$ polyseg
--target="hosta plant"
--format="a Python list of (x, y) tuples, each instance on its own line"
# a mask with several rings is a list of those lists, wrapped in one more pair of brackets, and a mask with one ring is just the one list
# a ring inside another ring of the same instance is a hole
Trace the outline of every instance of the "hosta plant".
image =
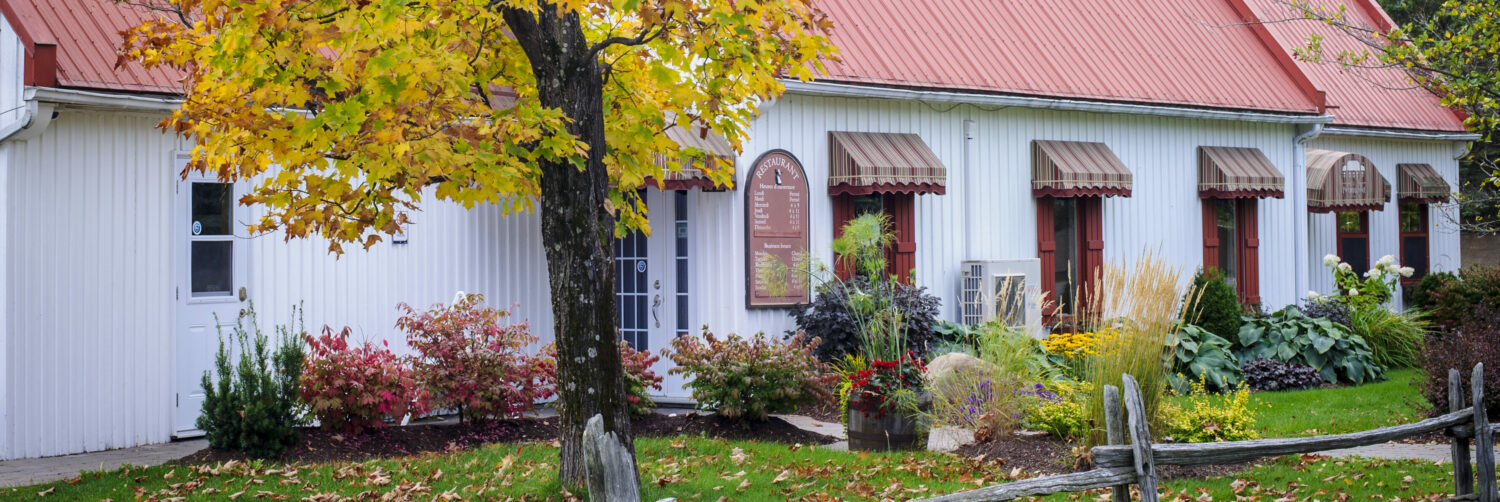
[(1207, 392), (1225, 392), (1238, 387), (1243, 380), (1238, 361), (1231, 351), (1231, 342), (1195, 325), (1187, 325), (1176, 333), (1168, 337), (1164, 357), (1170, 370), (1168, 381), (1177, 393), (1188, 393), (1196, 382), (1201, 382)]
[(1299, 364), (1283, 363), (1267, 359), (1258, 359), (1246, 362), (1242, 368), (1246, 384), (1251, 388), (1258, 391), (1302, 390), (1322, 386), (1325, 382), (1317, 370), (1309, 366)]
[(1235, 354), (1239, 360), (1269, 359), (1281, 362), (1307, 365), (1317, 370), (1321, 378), (1328, 383), (1360, 384), (1384, 380), (1384, 370), (1374, 359), (1372, 351), (1364, 339), (1351, 333), (1344, 327), (1328, 320), (1305, 317), (1295, 306), (1290, 306), (1264, 319), (1249, 320), (1242, 326), (1239, 336), (1240, 347)]
[(336, 333), (326, 326), (321, 336), (303, 335), (310, 350), (301, 379), (301, 396), (323, 428), (358, 433), (367, 428), (384, 427), (386, 419), (398, 419), (413, 411), (418, 412), (417, 386), (407, 362), (390, 351), (384, 341), (378, 346), (368, 341), (354, 346), (348, 340), (351, 330), (347, 327)]
[(555, 395), (555, 359), (527, 352), (530, 346), (538, 340), (528, 332), (528, 323), (507, 323), (509, 312), (484, 305), (481, 295), (467, 295), (451, 306), (438, 305), (426, 311), (418, 311), (404, 304), (398, 308), (403, 312), (396, 325), (406, 332), (408, 345), (416, 352), (412, 362), (415, 376), (424, 393), (423, 406), (430, 409), (456, 409), (462, 418), (486, 419), (513, 417), (533, 408), (536, 402)]
[(701, 337), (685, 336), (675, 338), (667, 355), (677, 366), (668, 373), (687, 375), (692, 398), (704, 409), (710, 409), (723, 416), (746, 421), (765, 421), (771, 414), (792, 412), (803, 404), (817, 400), (828, 401), (834, 399), (830, 390), (837, 380), (830, 366), (813, 355), (820, 340), (799, 335), (783, 341), (772, 340), (761, 333), (748, 338), (731, 334), (721, 338), (706, 330)]

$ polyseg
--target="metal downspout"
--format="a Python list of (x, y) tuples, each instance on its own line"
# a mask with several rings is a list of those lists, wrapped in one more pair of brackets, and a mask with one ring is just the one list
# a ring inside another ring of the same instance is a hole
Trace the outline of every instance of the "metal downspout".
[(1314, 258), (1311, 246), (1310, 226), (1307, 202), (1307, 179), (1306, 156), (1307, 144), (1322, 134), (1325, 125), (1319, 123), (1306, 126), (1298, 126), (1299, 133), (1294, 137), (1294, 163), (1290, 189), (1294, 229), (1295, 248), (1300, 256), (1296, 261), (1294, 268), (1294, 279), (1296, 290), (1293, 299), (1294, 303), (1310, 289), (1310, 263)]

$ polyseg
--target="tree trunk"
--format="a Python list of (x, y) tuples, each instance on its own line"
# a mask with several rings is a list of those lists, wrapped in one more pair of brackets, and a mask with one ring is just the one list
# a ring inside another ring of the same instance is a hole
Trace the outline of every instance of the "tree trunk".
[(559, 109), (572, 120), (568, 130), (590, 147), (584, 170), (565, 162), (541, 161), (541, 217), (543, 242), (546, 254), (556, 334), (561, 452), (559, 478), (564, 485), (579, 486), (586, 481), (582, 439), (587, 418), (601, 414), (604, 432), (613, 432), (631, 456), (632, 472), (636, 472), (628, 406), (624, 396), (623, 369), (619, 353), (614, 288), (616, 277), (612, 243), (615, 217), (604, 210), (610, 183), (603, 159), (605, 145), (602, 67), (593, 55), (577, 14), (559, 16), (554, 5), (543, 1), (536, 15), (504, 7), (502, 15), (529, 59), (536, 78), (541, 105)]

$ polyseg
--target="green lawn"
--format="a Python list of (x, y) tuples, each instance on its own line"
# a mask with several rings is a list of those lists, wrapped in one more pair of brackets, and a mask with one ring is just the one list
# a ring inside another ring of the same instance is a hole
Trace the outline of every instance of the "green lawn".
[[(86, 474), (74, 480), (38, 486), (0, 490), (0, 500), (115, 500), (185, 498), (189, 500), (268, 499), (324, 501), (397, 493), (419, 500), (569, 500), (555, 479), (556, 447), (544, 444), (494, 445), (471, 451), (365, 462), (298, 466), (262, 464), (215, 467), (164, 466)], [(830, 493), (845, 501), (919, 498), (1003, 481), (1013, 474), (1006, 466), (943, 454), (855, 454), (779, 444), (682, 438), (637, 440), (645, 501), (674, 496), (681, 500), (830, 500)], [(1283, 458), (1222, 479), (1174, 481), (1165, 485), (1172, 497), (1257, 500), (1318, 498), (1345, 492), (1357, 500), (1377, 495), (1413, 498), (1450, 491), (1451, 468), (1418, 461), (1352, 460), (1292, 456)], [(1419, 420), (1427, 406), (1412, 383), (1419, 376), (1412, 370), (1391, 372), (1389, 381), (1356, 387), (1252, 394), (1259, 432), (1265, 438), (1349, 432)], [(1057, 495), (1049, 500), (1095, 500), (1099, 494)]]
[[(1416, 383), (1421, 377), (1415, 369), (1388, 372), (1388, 381), (1358, 386), (1279, 392), (1259, 392), (1251, 394), (1251, 404), (1256, 413), (1257, 432), (1264, 438), (1309, 436), (1353, 432), (1421, 420), (1430, 405), (1421, 396)], [(1169, 397), (1180, 402), (1186, 398)]]
[[(405, 495), (411, 500), (570, 500), (555, 481), (556, 448), (545, 444), (495, 445), (470, 451), (388, 460), (307, 466), (251, 465), (216, 467), (163, 466), (86, 474), (70, 482), (0, 490), (0, 500), (81, 500), (169, 500), (179, 497), (188, 500), (312, 500), (377, 499), (386, 494)], [(1005, 466), (944, 454), (858, 454), (776, 444), (683, 438), (678, 440), (644, 439), (638, 441), (645, 501), (674, 496), (684, 501), (755, 500), (871, 500), (920, 498), (1004, 481), (1011, 473)], [(1447, 466), (1408, 461), (1335, 460), (1322, 457), (1287, 457), (1226, 478), (1167, 482), (1163, 490), (1195, 499), (1205, 492), (1216, 500), (1274, 500), (1290, 494), (1297, 499), (1346, 492), (1358, 499), (1377, 494), (1413, 497), (1444, 493), (1451, 480)], [(1056, 495), (1050, 500), (1095, 500), (1099, 494)]]

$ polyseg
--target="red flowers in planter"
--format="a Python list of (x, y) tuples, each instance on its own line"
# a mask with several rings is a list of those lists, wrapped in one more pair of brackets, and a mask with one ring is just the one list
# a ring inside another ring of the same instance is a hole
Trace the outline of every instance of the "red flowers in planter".
[(895, 408), (894, 400), (899, 392), (910, 392), (914, 398), (925, 389), (925, 364), (909, 352), (896, 361), (876, 360), (871, 362), (868, 369), (860, 370), (846, 375), (850, 385), (849, 406), (864, 413), (879, 416)]

